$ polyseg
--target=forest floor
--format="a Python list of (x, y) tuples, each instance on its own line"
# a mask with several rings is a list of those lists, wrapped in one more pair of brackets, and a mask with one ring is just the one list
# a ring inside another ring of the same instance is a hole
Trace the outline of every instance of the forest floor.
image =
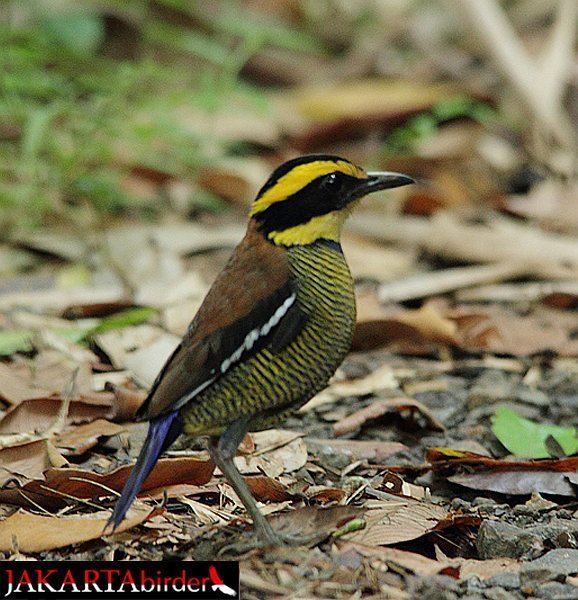
[[(399, 305), (389, 315), (377, 301), (378, 286), (366, 282), (358, 287), (360, 319), (352, 351), (329, 386), (277, 429), (247, 435), (239, 451), (238, 465), (275, 528), (316, 537), (308, 546), (299, 548), (256, 548), (250, 524), (236, 495), (209, 460), (201, 440), (180, 439), (159, 463), (124, 526), (113, 536), (102, 536), (102, 529), (142, 441), (143, 427), (129, 421), (145, 394), (133, 382), (149, 382), (177, 339), (166, 319), (175, 309), (122, 308), (119, 299), (59, 309), (59, 290), (46, 286), (35, 293), (36, 305), (52, 294), (49, 312), (60, 311), (61, 317), (15, 309), (8, 311), (11, 319), (34, 330), (35, 353), (23, 347), (4, 364), (0, 393), (9, 406), (0, 422), (2, 473), (0, 543), (6, 559), (79, 560), (240, 560), (243, 598), (575, 598), (578, 592), (578, 524), (576, 436), (572, 426), (578, 404), (578, 361), (571, 356), (578, 323), (577, 313), (557, 296), (524, 304), (462, 303), (443, 296), (415, 308)], [(188, 259), (195, 272), (211, 278), (228, 254), (219, 250)], [(504, 354), (507, 327), (516, 327), (517, 353)], [(557, 328), (556, 347), (552, 340), (553, 321)], [(191, 309), (181, 302), (179, 312)]]

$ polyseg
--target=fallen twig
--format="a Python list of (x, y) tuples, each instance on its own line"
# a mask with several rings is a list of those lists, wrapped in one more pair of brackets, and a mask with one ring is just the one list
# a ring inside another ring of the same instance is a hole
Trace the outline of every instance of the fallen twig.
[(473, 263), (506, 263), (526, 266), (535, 277), (578, 280), (578, 245), (574, 237), (564, 236), (546, 232), (530, 224), (519, 224), (510, 219), (494, 216), (492, 222), (486, 225), (464, 223), (453, 215), (441, 212), (430, 219), (419, 217), (395, 217), (375, 215), (360, 215), (352, 218), (352, 228), (358, 232), (389, 242), (421, 247), (429, 253), (451, 259)]
[(427, 272), (400, 280), (382, 284), (378, 290), (378, 297), (381, 302), (398, 302), (451, 292), (459, 289), (487, 283), (492, 283), (517, 277), (528, 274), (528, 266), (505, 263), (506, 264), (484, 265), (448, 269), (432, 272)]
[[(566, 147), (572, 144), (568, 117), (564, 114), (560, 101), (561, 96), (570, 72), (571, 61), (566, 60), (567, 55), (572, 54), (575, 34), (576, 4), (573, 0), (560, 0), (558, 18), (554, 26), (551, 44), (542, 59), (533, 59), (528, 53), (513, 28), (503, 9), (496, 0), (461, 0), (453, 4), (469, 26), (474, 31), (483, 47), (515, 91), (541, 125)], [(548, 73), (541, 68), (546, 63), (551, 67), (554, 59), (559, 63)]]

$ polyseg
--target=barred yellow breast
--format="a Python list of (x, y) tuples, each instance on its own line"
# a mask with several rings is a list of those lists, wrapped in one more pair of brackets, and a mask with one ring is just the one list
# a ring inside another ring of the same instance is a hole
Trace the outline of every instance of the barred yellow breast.
[(291, 272), (297, 287), (297, 301), (306, 317), (305, 323), (299, 334), (279, 352), (264, 348), (249, 359), (234, 366), (212, 385), (198, 395), (183, 411), (185, 433), (197, 435), (216, 435), (225, 430), (232, 420), (248, 415), (252, 416), (249, 430), (268, 428), (300, 407), (325, 386), (345, 356), (351, 343), (356, 317), (353, 281), (339, 244), (328, 240), (319, 240), (311, 244), (292, 246), (288, 251)]

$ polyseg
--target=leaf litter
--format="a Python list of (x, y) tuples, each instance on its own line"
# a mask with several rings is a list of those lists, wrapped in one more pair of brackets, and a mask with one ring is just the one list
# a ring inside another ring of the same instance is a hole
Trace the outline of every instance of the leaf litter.
[[(450, 29), (435, 6), (416, 11), (408, 2), (389, 7), (387, 28), (379, 11), (370, 18), (352, 5), (346, 12), (322, 5), (304, 12), (294, 3), (251, 3), (252, 7), (290, 24), (280, 48), (257, 27), (256, 38), (271, 40), (233, 68), (242, 74), (246, 98), (229, 89), (213, 107), (209, 81), (201, 96), (211, 110), (186, 102), (172, 110), (175, 121), (152, 136), (153, 157), (117, 138), (108, 150), (119, 168), (119, 189), (138, 202), (117, 216), (100, 214), (92, 199), (40, 181), (50, 192), (46, 206), (59, 223), (87, 208), (80, 227), (11, 228), (0, 257), (0, 466), (2, 470), (0, 545), (5, 557), (92, 558), (213, 558), (247, 534), (248, 519), (238, 499), (195, 442), (178, 445), (158, 466), (119, 535), (102, 538), (102, 528), (138, 448), (139, 430), (130, 422), (158, 370), (184, 331), (228, 252), (242, 236), (247, 205), (272, 168), (298, 151), (338, 152), (372, 168), (408, 172), (420, 179), (420, 185), (366, 200), (342, 244), (357, 282), (359, 317), (353, 350), (332, 383), (278, 430), (247, 436), (237, 458), (251, 489), (276, 527), (316, 534), (310, 549), (258, 549), (243, 555), (241, 578), (249, 597), (358, 597), (504, 597), (521, 592), (550, 597), (575, 588), (574, 570), (560, 556), (576, 546), (576, 388), (578, 384), (576, 296), (577, 264), (575, 192), (565, 119), (564, 68), (572, 64), (570, 2), (554, 14), (530, 1), (530, 12), (503, 9), (503, 27), (492, 28), (492, 18), (461, 21), (460, 13), (475, 14), (479, 3), (464, 3)], [(525, 48), (528, 42), (544, 51), (547, 77), (539, 91), (523, 82), (534, 62), (525, 52), (495, 53), (495, 48)], [(223, 56), (248, 41), (222, 28), (216, 10), (203, 15), (203, 27), (226, 40)], [(200, 155), (187, 136), (184, 164), (163, 149), (180, 146), (170, 131), (183, 131), (202, 141)], [(470, 44), (455, 44), (456, 35), (473, 31), (495, 60), (488, 62)], [(262, 84), (288, 86), (272, 95), (268, 111), (256, 111)], [(7, 144), (20, 140), (19, 117), (3, 129)], [(320, 31), (319, 39), (298, 37), (303, 20)], [(158, 223), (136, 217), (144, 206), (159, 213)], [(181, 62), (199, 72), (203, 60), (188, 53)], [(14, 198), (41, 195), (34, 181), (30, 190), (21, 185)], [(69, 398), (65, 388), (77, 368), (76, 391)], [(55, 181), (71, 183), (54, 163)], [(197, 13), (184, 24), (173, 24), (194, 31)], [(510, 126), (509, 116), (533, 128)], [(554, 22), (551, 31), (531, 25)], [(138, 110), (139, 129), (148, 114)], [(52, 151), (41, 147), (43, 162)]]

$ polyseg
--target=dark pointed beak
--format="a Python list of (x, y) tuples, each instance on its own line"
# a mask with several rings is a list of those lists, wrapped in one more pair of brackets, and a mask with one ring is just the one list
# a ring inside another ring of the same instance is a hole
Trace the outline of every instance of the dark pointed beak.
[(416, 183), (414, 179), (406, 175), (394, 172), (385, 172), (367, 172), (368, 178), (359, 181), (359, 185), (356, 186), (350, 196), (350, 201), (360, 198), (368, 194), (381, 190), (399, 187)]

